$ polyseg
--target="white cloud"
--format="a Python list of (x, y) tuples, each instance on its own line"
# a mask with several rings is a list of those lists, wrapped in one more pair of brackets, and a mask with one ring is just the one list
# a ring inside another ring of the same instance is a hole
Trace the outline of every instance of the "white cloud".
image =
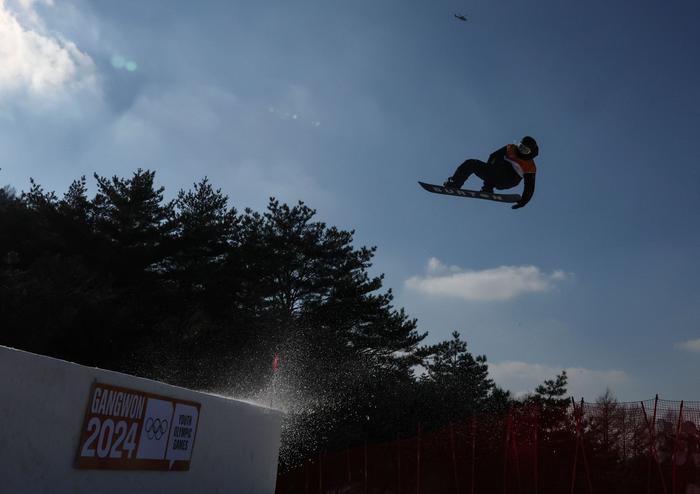
[(566, 370), (568, 378), (567, 394), (578, 398), (583, 397), (588, 401), (592, 401), (604, 393), (607, 387), (614, 390), (629, 382), (631, 378), (622, 370), (598, 370), (575, 367), (558, 367), (549, 365), (516, 361), (504, 361), (506, 362), (488, 364), (490, 377), (500, 386), (513, 392), (518, 396), (534, 392), (534, 389), (546, 379), (552, 379), (563, 370)]
[(228, 190), (237, 207), (250, 207), (255, 210), (262, 211), (267, 206), (269, 197), (274, 197), (283, 202), (292, 205), (301, 200), (314, 209), (318, 204), (331, 205), (334, 200), (332, 196), (316, 182), (300, 163), (289, 161), (262, 164), (253, 160), (247, 160), (237, 164), (231, 164), (227, 176)]
[(225, 191), (237, 208), (251, 207), (256, 210), (264, 210), (271, 195), (291, 205), (302, 199), (312, 207), (332, 204), (335, 199), (318, 184), (303, 161), (292, 155), (288, 156), (269, 143), (275, 140), (267, 128), (267, 114), (261, 115), (255, 104), (242, 100), (232, 91), (209, 85), (182, 83), (176, 86), (142, 90), (128, 109), (115, 118), (93, 143), (91, 152), (94, 159), (104, 161), (101, 157), (108, 149), (111, 163), (131, 163), (158, 170), (159, 179), (168, 187), (169, 177), (188, 176), (187, 182), (175, 186), (188, 188), (192, 182), (207, 176)]
[(456, 266), (447, 266), (435, 258), (429, 258), (425, 277), (412, 277), (405, 281), (406, 288), (429, 295), (456, 298), (472, 301), (506, 300), (525, 294), (535, 292), (542, 292), (552, 289), (556, 282), (567, 279), (570, 275), (560, 270), (555, 271), (550, 274), (543, 273), (537, 266), (505, 266), (477, 271), (464, 270)]
[[(48, 103), (56, 101), (67, 95), (82, 90), (95, 91), (97, 87), (95, 66), (91, 58), (80, 50), (72, 41), (65, 39), (58, 34), (49, 32), (44, 26), (34, 6), (36, 0), (21, 0), (11, 8), (5, 0), (0, 0), (0, 98), (26, 96), (34, 102)], [(52, 1), (43, 1), (44, 5), (51, 6)]]
[(700, 353), (700, 338), (696, 339), (690, 340), (676, 344), (676, 347), (682, 349), (694, 352)]
[(184, 85), (177, 87), (159, 88), (155, 90), (141, 92), (128, 110), (114, 121), (115, 142), (123, 145), (140, 146), (144, 129), (148, 129), (159, 136), (161, 140), (160, 145), (164, 145), (169, 139), (168, 133), (181, 132), (185, 135), (204, 134), (212, 134), (224, 126), (224, 118), (227, 112), (237, 111), (237, 97), (232, 93), (220, 90), (216, 87), (201, 85)]

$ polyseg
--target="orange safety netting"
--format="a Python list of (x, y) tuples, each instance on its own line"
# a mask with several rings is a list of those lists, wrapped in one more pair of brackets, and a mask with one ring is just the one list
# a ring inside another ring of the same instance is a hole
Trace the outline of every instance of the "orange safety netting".
[(700, 494), (700, 402), (680, 402), (657, 399), (638, 402), (620, 403), (571, 403), (567, 409), (549, 410), (540, 406), (519, 406), (502, 417), (476, 416), (435, 431), (424, 431), (417, 425), (415, 436), (378, 444), (364, 444), (341, 451), (324, 453), (278, 476), (276, 494), (365, 493), (457, 494), (496, 493), (508, 494), (595, 493)]

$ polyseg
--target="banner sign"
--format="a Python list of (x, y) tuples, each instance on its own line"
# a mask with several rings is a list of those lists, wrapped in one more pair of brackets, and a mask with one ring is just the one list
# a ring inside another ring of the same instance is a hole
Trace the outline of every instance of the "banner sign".
[(196, 434), (201, 404), (101, 383), (93, 383), (74, 467), (81, 469), (189, 470), (190, 462)]

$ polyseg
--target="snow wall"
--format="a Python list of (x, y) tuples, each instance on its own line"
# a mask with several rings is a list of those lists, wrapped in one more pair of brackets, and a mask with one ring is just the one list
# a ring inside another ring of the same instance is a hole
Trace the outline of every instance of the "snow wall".
[(282, 416), (280, 411), (214, 395), (189, 390), (146, 379), (71, 363), (0, 346), (0, 492), (67, 493), (217, 493), (222, 492), (273, 493), (275, 488)]

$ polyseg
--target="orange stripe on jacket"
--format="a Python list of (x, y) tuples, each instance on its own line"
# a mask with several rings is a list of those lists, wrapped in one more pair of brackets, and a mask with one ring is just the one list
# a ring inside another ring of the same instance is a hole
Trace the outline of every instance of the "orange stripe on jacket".
[(517, 153), (517, 147), (510, 143), (506, 148), (506, 154), (505, 159), (510, 162), (514, 169), (521, 178), (526, 174), (536, 174), (536, 165), (534, 160), (528, 160), (520, 158)]

